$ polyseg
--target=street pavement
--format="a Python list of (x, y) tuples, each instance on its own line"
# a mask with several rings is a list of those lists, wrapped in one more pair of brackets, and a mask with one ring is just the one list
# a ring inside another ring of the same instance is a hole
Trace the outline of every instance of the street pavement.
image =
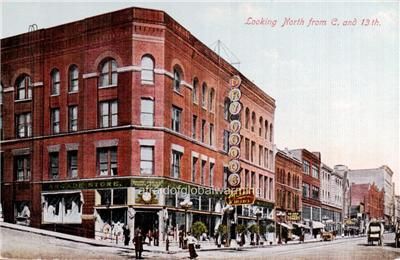
[[(394, 234), (385, 234), (384, 246), (368, 246), (366, 242), (366, 237), (349, 238), (323, 242), (314, 242), (303, 244), (298, 244), (278, 245), (261, 248), (246, 248), (239, 251), (232, 249), (228, 249), (204, 251), (198, 251), (199, 259), (307, 259), (377, 259), (381, 260), (386, 259), (400, 259), (400, 249), (394, 248)], [(43, 235), (5, 227), (0, 227), (0, 258), (23, 259), (52, 259), (56, 258), (61, 259), (127, 259), (134, 258), (134, 250), (127, 248), (112, 246), (104, 246), (100, 244), (90, 244), (68, 240), (47, 235)], [(171, 254), (145, 251), (143, 255), (145, 259), (188, 259), (189, 254), (187, 250), (182, 250)]]

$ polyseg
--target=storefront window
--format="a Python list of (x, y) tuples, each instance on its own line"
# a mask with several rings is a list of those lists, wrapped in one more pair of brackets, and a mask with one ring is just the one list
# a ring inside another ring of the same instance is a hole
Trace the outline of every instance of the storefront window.
[(42, 218), (44, 223), (81, 223), (82, 203), (83, 203), (81, 193), (70, 193), (66, 194), (46, 194), (42, 195), (42, 206), (43, 204), (42, 213)]
[(205, 196), (202, 196), (201, 199), (201, 210), (205, 211), (209, 211), (210, 210), (209, 203), (209, 198)]

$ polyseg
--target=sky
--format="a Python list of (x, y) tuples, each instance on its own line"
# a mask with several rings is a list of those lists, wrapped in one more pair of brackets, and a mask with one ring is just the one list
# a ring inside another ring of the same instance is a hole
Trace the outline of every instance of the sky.
[[(243, 74), (276, 100), (275, 123), (275, 142), (280, 149), (306, 148), (311, 151), (321, 151), (323, 163), (332, 167), (337, 164), (343, 164), (352, 169), (373, 168), (388, 165), (395, 173), (396, 193), (400, 195), (400, 153), (399, 120), (400, 116), (399, 91), (399, 1), (362, 1), (358, 2), (320, 1), (274, 1), (252, 2), (243, 1), (201, 2), (136, 1), (90, 2), (69, 1), (65, 2), (43, 2), (3, 1), (1, 5), (2, 23), (0, 34), (2, 38), (26, 32), (30, 24), (37, 24), (39, 28), (45, 28), (132, 6), (164, 10), (206, 45), (210, 46), (218, 40), (222, 41), (237, 58), (228, 60), (232, 62), (240, 61), (240, 70)], [(298, 24), (304, 19), (304, 25), (281, 26), (287, 18)], [(307, 26), (311, 18), (315, 22)], [(256, 25), (256, 21), (265, 23)]]

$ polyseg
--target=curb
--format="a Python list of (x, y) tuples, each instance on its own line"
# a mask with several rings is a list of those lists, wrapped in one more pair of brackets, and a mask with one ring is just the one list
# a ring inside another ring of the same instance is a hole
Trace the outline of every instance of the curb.
[[(9, 223), (5, 222), (0, 222), (0, 227), (32, 233), (56, 238), (64, 240), (82, 243), (95, 246), (100, 246), (117, 248), (134, 251), (134, 248), (132, 247), (104, 242), (97, 240), (62, 233), (24, 226)], [(269, 248), (271, 247), (282, 246), (299, 245), (299, 242), (291, 242), (293, 243), (281, 244), (277, 244), (275, 243), (271, 244), (250, 246), (240, 247), (226, 247), (204, 248), (197, 249), (197, 251), (220, 251), (235, 250), (240, 251), (248, 249), (257, 248)], [(185, 252), (188, 250), (170, 250), (168, 251), (160, 249), (146, 249), (144, 248), (143, 252), (148, 252), (164, 254), (173, 254)], [(324, 241), (314, 239), (312, 240), (306, 240), (303, 244), (315, 243)], [(363, 236), (358, 236), (356, 237), (342, 237), (334, 240), (342, 240), (356, 238), (365, 237)]]

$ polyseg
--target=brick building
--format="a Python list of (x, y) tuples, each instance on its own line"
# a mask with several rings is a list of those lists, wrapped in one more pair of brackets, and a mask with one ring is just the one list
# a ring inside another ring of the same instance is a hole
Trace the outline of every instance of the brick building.
[(375, 183), (378, 189), (383, 189), (385, 194), (384, 197), (384, 204), (385, 224), (387, 225), (392, 224), (394, 217), (393, 207), (394, 203), (393, 182), (392, 180), (393, 176), (393, 172), (388, 166), (384, 165), (378, 168), (364, 169), (350, 169), (348, 172), (348, 178), (350, 183), (362, 184), (369, 183)]
[(1, 143), (4, 165), (2, 189), (2, 202), (5, 221), (102, 239), (115, 239), (122, 224), (127, 223), (132, 231), (139, 226), (145, 231), (158, 229), (162, 238), (166, 230), (175, 231), (186, 223), (200, 220), (205, 222), (211, 236), (222, 218), (223, 198), (217, 194), (191, 194), (192, 207), (188, 211), (187, 221), (180, 202), (188, 198), (186, 191), (201, 188), (207, 191), (225, 187), (227, 179), (229, 124), (228, 80), (235, 74), (242, 78), (242, 90), (241, 136), (242, 186), (259, 188), (255, 206), (238, 207), (239, 221), (255, 220), (255, 211), (261, 209), (264, 217), (270, 215), (274, 205), (274, 161), (273, 157), (274, 137), (273, 132), (275, 101), (229, 64), (207, 47), (167, 14), (161, 11), (137, 8), (130, 8), (70, 23), (6, 38), (1, 40), (4, 137)]
[(278, 150), (275, 156), (275, 177), (276, 183), (275, 187), (276, 199), (275, 203), (276, 215), (281, 216), (281, 222), (286, 222), (287, 224), (298, 223), (301, 221), (302, 193), (302, 163), (287, 150)]
[(320, 186), (320, 172), (321, 158), (320, 153), (315, 152), (311, 152), (305, 149), (290, 150), (302, 163), (302, 218), (304, 222), (309, 223), (311, 228), (317, 230), (323, 227), (321, 215)]
[(363, 217), (367, 222), (373, 218), (380, 220), (384, 220), (384, 193), (383, 189), (379, 190), (379, 189), (374, 183), (370, 184), (369, 183), (363, 184), (358, 184), (352, 183), (351, 188), (351, 218), (358, 218), (357, 214), (360, 213), (364, 216)]

